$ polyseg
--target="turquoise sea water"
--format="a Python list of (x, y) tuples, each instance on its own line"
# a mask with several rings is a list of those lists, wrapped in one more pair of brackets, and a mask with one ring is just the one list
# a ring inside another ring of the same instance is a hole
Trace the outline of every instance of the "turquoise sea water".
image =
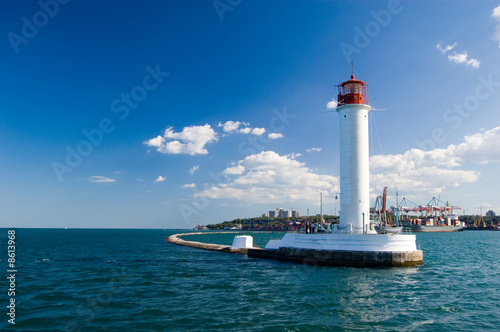
[[(7, 313), (9, 281), (3, 277), (1, 296), (3, 312), (0, 317), (0, 331), (195, 331), (218, 330), (241, 331), (500, 331), (500, 232), (489, 231), (449, 233), (417, 234), (417, 241), (424, 253), (424, 266), (408, 268), (355, 268), (319, 267), (250, 258), (240, 255), (208, 251), (165, 243), (165, 237), (183, 230), (108, 230), (16, 229), (16, 325), (9, 324)], [(7, 229), (0, 229), (0, 267), (7, 276)], [(214, 235), (192, 236), (192, 240), (231, 245), (233, 235)], [(280, 238), (282, 234), (256, 233), (254, 242), (262, 246), (271, 238)]]

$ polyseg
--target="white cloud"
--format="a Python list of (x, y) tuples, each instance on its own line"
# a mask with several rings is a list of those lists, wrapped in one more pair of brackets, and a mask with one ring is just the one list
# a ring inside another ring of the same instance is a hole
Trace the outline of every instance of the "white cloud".
[(495, 19), (500, 21), (500, 6), (496, 6), (498, 7), (495, 7), (492, 13), (492, 17), (496, 18)]
[(382, 188), (389, 184), (394, 190), (409, 193), (439, 194), (448, 187), (456, 187), (463, 183), (469, 183), (477, 181), (479, 173), (473, 170), (456, 169), (467, 163), (484, 164), (494, 162), (500, 162), (500, 126), (490, 130), (463, 137), (465, 141), (457, 145), (450, 145), (445, 149), (437, 149), (429, 151), (424, 151), (417, 149), (412, 149), (402, 154), (390, 155), (378, 155), (370, 157), (371, 188)]
[(109, 178), (102, 176), (91, 176), (87, 179), (91, 182), (94, 183), (113, 183), (117, 181), (114, 179)]
[(193, 174), (198, 170), (199, 170), (200, 166), (198, 165), (193, 166), (190, 170), (189, 168), (188, 173)]
[(332, 110), (332, 109), (336, 109), (338, 105), (338, 102), (334, 100), (327, 102), (326, 108)]
[(244, 134), (248, 134), (250, 133), (252, 129), (249, 127), (245, 127), (247, 128), (243, 128), (239, 130), (239, 132)]
[(314, 148), (306, 149), (306, 152), (310, 152), (308, 153), (314, 152), (318, 152), (322, 151), (322, 148), (321, 147), (317, 148), (313, 147)]
[(228, 120), (230, 121), (226, 121), (224, 124), (220, 123), (218, 125), (219, 127), (223, 127), (223, 131), (225, 132), (229, 132), (236, 131), (240, 126), (241, 125), (247, 126), (250, 124), (243, 122), (238, 121), (234, 121)]
[(252, 128), (251, 134), (258, 136), (259, 136), (265, 133), (265, 128), (254, 128), (253, 130)]
[(269, 135), (268, 133), (268, 138), (270, 139), (274, 139), (283, 138), (284, 136), (280, 133), (270, 133)]
[(468, 57), (467, 52), (461, 53), (456, 53), (456, 52), (452, 54), (454, 55), (448, 55), (448, 59), (453, 62), (458, 63), (464, 63), (466, 62)]
[(464, 142), (456, 146), (451, 144), (448, 149), (453, 151), (453, 153), (465, 161), (467, 161), (479, 164), (484, 164), (492, 162), (500, 162), (500, 126), (499, 126), (489, 130), (464, 137)]
[(323, 189), (324, 195), (332, 195), (339, 191), (338, 184), (338, 178), (328, 175), (320, 175), (316, 174), (302, 163), (294, 159), (298, 154), (282, 156), (272, 151), (265, 151), (258, 154), (251, 155), (239, 161), (237, 166), (226, 169), (224, 174), (238, 175), (223, 185), (210, 187), (195, 196), (202, 196), (213, 199), (229, 199), (240, 200), (251, 203), (274, 203), (301, 200), (299, 201), (317, 202), (319, 193)]
[(149, 141), (144, 142), (146, 145), (159, 148), (164, 144), (165, 140), (162, 136), (160, 136), (160, 135), (156, 137), (148, 140)]
[(457, 44), (458, 43), (451, 44), (453, 45), (448, 45), (443, 48), (442, 46), (442, 42), (441, 42), (435, 46), (442, 54), (444, 54), (453, 49)]
[(295, 159), (303, 155), (301, 153), (297, 153), (293, 152), (284, 156), (291, 159)]
[(448, 55), (448, 59), (453, 62), (458, 63), (465, 63), (465, 65), (474, 67), (475, 68), (479, 68), (480, 64), (480, 61), (476, 59), (470, 58), (469, 60), (467, 52), (464, 51), (463, 53), (455, 53), (452, 55)]
[[(407, 197), (414, 197), (419, 200), (438, 195), (448, 189), (477, 181), (481, 173), (472, 169), (467, 169), (465, 165), (496, 162), (500, 163), (500, 126), (489, 130), (466, 136), (462, 143), (444, 148), (427, 151), (412, 149), (400, 154), (388, 155), (378, 155), (370, 157), (370, 187), (374, 193), (389, 185), (391, 190)], [(291, 153), (284, 156), (272, 151), (265, 151), (247, 157), (222, 172), (226, 175), (230, 175), (223, 184), (210, 186), (194, 196), (202, 196), (213, 199), (227, 199), (243, 201), (250, 203), (265, 203), (306, 202), (315, 204), (319, 192), (323, 189), (324, 195), (332, 197), (340, 190), (338, 177), (317, 174), (307, 167), (305, 163), (296, 160), (299, 154)]]
[(237, 165), (237, 166), (226, 168), (223, 172), (224, 174), (233, 175), (242, 175), (245, 170), (244, 166), (240, 165)]
[(493, 37), (494, 40), (498, 42), (499, 47), (500, 49), (500, 5), (493, 9), (492, 16), (497, 22), (497, 26), (496, 24), (495, 31)]
[[(450, 169), (442, 167), (432, 166), (420, 166), (413, 160), (407, 158), (403, 164), (412, 166), (405, 168), (400, 165), (394, 165), (394, 167), (387, 167), (383, 169), (372, 167), (370, 171), (370, 187), (374, 190), (389, 186), (394, 190), (407, 195), (418, 195), (426, 197), (440, 193), (448, 187), (456, 187), (463, 183), (474, 182), (477, 180), (479, 174), (475, 171)], [(395, 156), (378, 156), (382, 158), (386, 157), (390, 159)]]
[(162, 182), (166, 180), (167, 179), (162, 176), (160, 176), (153, 182), (156, 183)]
[(466, 65), (471, 66), (475, 68), (479, 68), (480, 66), (480, 61), (476, 59), (471, 59), (473, 58), (469, 59), (466, 63)]
[(156, 147), (158, 152), (170, 154), (187, 154), (191, 155), (202, 154), (208, 154), (208, 152), (205, 148), (205, 145), (218, 140), (217, 133), (212, 129), (210, 125), (207, 124), (203, 126), (198, 126), (184, 127), (182, 132), (174, 132), (173, 127), (168, 127), (165, 131), (163, 136), (158, 136), (143, 142), (146, 145)]
[[(448, 54), (448, 59), (453, 62), (460, 64), (464, 64), (475, 68), (479, 68), (480, 66), (480, 61), (474, 58), (469, 58), (468, 55), (467, 51), (463, 51), (462, 53), (453, 52), (453, 54), (449, 55)], [(435, 46), (442, 54), (445, 54), (453, 49), (457, 46), (457, 43), (451, 44), (453, 45), (448, 45), (443, 48), (442, 46), (442, 42), (441, 42)]]
[[(248, 134), (252, 134), (258, 136), (262, 135), (266, 132), (266, 128), (252, 128), (249, 123), (245, 122), (235, 121), (230, 120), (223, 123), (219, 123), (217, 127), (222, 127), (224, 132), (223, 137), (227, 136), (229, 134), (235, 133)], [(271, 139), (278, 138), (280, 134), (271, 134)]]
[(196, 184), (192, 183), (190, 184), (186, 184), (181, 186), (180, 188), (195, 188), (196, 186)]

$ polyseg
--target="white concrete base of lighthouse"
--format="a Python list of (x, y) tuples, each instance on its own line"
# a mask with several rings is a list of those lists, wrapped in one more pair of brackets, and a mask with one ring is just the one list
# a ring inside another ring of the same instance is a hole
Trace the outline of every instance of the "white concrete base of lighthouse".
[(280, 240), (270, 240), (264, 249), (278, 249), (282, 247), (322, 250), (336, 250), (359, 251), (413, 251), (417, 250), (416, 245), (416, 236), (412, 234), (404, 235), (399, 234), (395, 235), (383, 234), (378, 234), (374, 235), (368, 234), (310, 234), (288, 233)]
[(248, 256), (316, 265), (343, 266), (368, 267), (381, 267), (414, 266), (423, 264), (423, 251), (416, 249), (416, 235), (401, 235), (379, 234), (375, 235), (363, 234), (310, 234), (288, 233), (280, 240), (270, 240), (264, 249), (248, 249)]

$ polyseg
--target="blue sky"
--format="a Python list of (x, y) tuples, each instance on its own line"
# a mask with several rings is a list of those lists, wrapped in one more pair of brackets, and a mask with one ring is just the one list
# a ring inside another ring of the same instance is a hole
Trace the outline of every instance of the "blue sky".
[(339, 146), (337, 113), (325, 113), (327, 103), (336, 97), (335, 85), (350, 78), (352, 59), (356, 77), (368, 82), (371, 107), (382, 109), (370, 113), (371, 194), (373, 203), (385, 186), (389, 187), (389, 203), (394, 205), (396, 192), (419, 204), (426, 204), (434, 196), (475, 213), (492, 209), (500, 214), (500, 203), (496, 186), (500, 156), (500, 1), (257, 1), (235, 0), (205, 1), (95, 1), (43, 0), (39, 2), (5, 1), (0, 5), (0, 60), (0, 227), (80, 227), (185, 228), (232, 219), (257, 216), (277, 207), (299, 210), (302, 215), (319, 213), (319, 193), (324, 192), (324, 212), (338, 211)]

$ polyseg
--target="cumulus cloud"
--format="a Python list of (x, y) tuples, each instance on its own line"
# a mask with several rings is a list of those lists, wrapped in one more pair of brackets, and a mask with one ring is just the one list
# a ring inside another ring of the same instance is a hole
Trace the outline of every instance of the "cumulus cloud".
[(226, 168), (223, 172), (224, 174), (233, 175), (242, 175), (245, 170), (244, 166), (240, 165), (236, 165), (238, 166)]
[(448, 55), (448, 59), (453, 62), (458, 63), (466, 63), (468, 57), (467, 52), (463, 52), (465, 53), (455, 53), (452, 55)]
[(270, 139), (274, 139), (283, 138), (284, 136), (280, 133), (270, 133), (269, 135), (268, 133), (268, 138)]
[(90, 176), (87, 180), (93, 183), (113, 183), (117, 181), (114, 179), (109, 178), (102, 176)]
[(169, 154), (187, 154), (191, 155), (202, 154), (208, 154), (208, 152), (205, 148), (205, 145), (211, 142), (217, 141), (218, 139), (217, 133), (212, 129), (210, 125), (207, 124), (203, 126), (198, 126), (184, 127), (182, 132), (175, 132), (172, 127), (166, 128), (163, 136), (158, 136), (143, 142), (147, 146), (155, 147), (158, 152)]
[(338, 102), (334, 100), (327, 102), (326, 108), (332, 110), (332, 109), (336, 109), (338, 105)]
[(249, 126), (249, 124), (244, 122), (237, 121), (233, 121), (229, 120), (230, 121), (226, 121), (224, 124), (220, 123), (218, 125), (219, 127), (223, 127), (223, 131), (226, 132), (233, 132), (237, 130), (241, 126), (239, 125)]
[(239, 130), (239, 132), (244, 134), (248, 134), (253, 130), (249, 127), (245, 127), (247, 128), (243, 128)]
[(455, 53), (452, 55), (448, 55), (448, 59), (453, 62), (461, 64), (461, 63), (465, 63), (465, 65), (474, 67), (475, 68), (479, 68), (480, 64), (480, 61), (476, 59), (471, 58), (469, 59), (466, 51), (462, 52), (464, 53)]
[[(184, 127), (181, 132), (175, 132), (173, 127), (167, 127), (162, 135), (157, 136), (142, 142), (147, 146), (156, 148), (157, 152), (168, 154), (187, 154), (191, 155), (204, 154), (208, 154), (208, 150), (205, 147), (208, 143), (217, 142), (220, 137), (226, 137), (233, 134), (248, 134), (260, 136), (267, 132), (265, 128), (251, 127), (249, 123), (229, 120), (224, 123), (219, 122), (217, 126), (222, 128), (222, 132), (217, 132), (208, 124), (201, 126), (194, 126)], [(284, 137), (279, 133), (271, 133), (267, 135), (269, 139), (276, 139)]]
[[(470, 66), (475, 68), (479, 68), (480, 66), (480, 61), (474, 58), (469, 58), (468, 55), (467, 51), (463, 51), (462, 53), (452, 52), (454, 53), (447, 56), (450, 61), (453, 62), (460, 64), (465, 64), (466, 66)], [(436, 45), (436, 47), (442, 54), (445, 54), (450, 51), (454, 49), (457, 45), (457, 43), (452, 44), (444, 47), (442, 46), (442, 42)]]
[(188, 184), (186, 184), (181, 186), (180, 188), (195, 188), (196, 186), (196, 184), (192, 183)]
[(453, 162), (447, 164), (444, 160), (446, 154), (441, 158), (434, 159), (426, 153), (420, 150), (410, 150), (403, 154), (393, 155), (381, 155), (373, 156), (370, 160), (370, 187), (374, 189), (377, 188), (382, 188), (389, 185), (395, 190), (407, 194), (405, 195), (419, 193), (427, 196), (441, 193), (444, 190), (449, 187), (456, 187), (463, 183), (475, 182), (479, 175), (476, 171), (451, 169)]
[(480, 66), (480, 61), (476, 59), (470, 58), (472, 59), (470, 59), (466, 61), (466, 65), (471, 66), (475, 68), (479, 68)]
[(464, 142), (458, 145), (451, 145), (447, 148), (452, 151), (457, 156), (463, 160), (479, 164), (484, 164), (492, 162), (500, 162), (500, 126), (499, 126), (492, 129), (464, 137)]
[(148, 140), (149, 141), (144, 142), (146, 145), (159, 148), (164, 144), (165, 140), (165, 139), (161, 136), (160, 135), (156, 137)]
[(218, 127), (222, 127), (224, 132), (227, 133), (236, 133), (234, 132), (245, 134), (261, 135), (266, 132), (265, 128), (251, 128), (249, 123), (237, 121), (233, 121), (229, 120), (224, 123), (220, 123), (219, 122)]
[[(374, 192), (386, 186), (390, 186), (392, 190), (408, 197), (415, 197), (419, 199), (426, 199), (463, 184), (476, 182), (480, 174), (478, 171), (467, 169), (466, 165), (500, 162), (500, 126), (492, 129), (466, 136), (460, 144), (452, 144), (445, 148), (428, 151), (412, 149), (400, 154), (386, 155), (375, 155), (370, 158), (370, 187)], [(316, 203), (319, 192), (323, 190), (324, 195), (332, 197), (340, 190), (338, 177), (318, 174), (297, 159), (301, 154), (291, 153), (283, 156), (273, 151), (264, 151), (246, 157), (221, 172), (226, 181), (218, 185), (207, 186), (203, 191), (194, 195), (214, 199), (229, 199), (243, 201), (250, 203), (280, 203), (296, 201)], [(310, 148), (307, 152), (318, 151), (321, 148)]]
[(283, 156), (273, 151), (264, 151), (260, 153), (248, 156), (244, 159), (239, 161), (236, 166), (227, 168), (222, 173), (236, 175), (222, 185), (210, 187), (194, 196), (202, 196), (213, 199), (229, 199), (240, 200), (252, 203), (275, 203), (299, 200), (311, 202), (317, 202), (318, 193), (323, 189), (324, 195), (332, 195), (339, 191), (338, 178), (328, 175), (322, 175), (316, 174), (303, 163), (296, 160), (297, 154), (291, 154)]
[(492, 16), (497, 22), (497, 23), (493, 37), (494, 40), (498, 42), (499, 47), (500, 49), (500, 5), (493, 9)]
[(314, 148), (306, 149), (306, 152), (310, 153), (313, 152), (318, 152), (322, 151), (322, 148), (321, 147), (317, 148), (313, 147)]
[(189, 168), (188, 173), (193, 174), (198, 170), (199, 170), (200, 166), (198, 165), (193, 166), (190, 170)]
[[(246, 122), (234, 121), (230, 120), (223, 123), (219, 123), (218, 126), (223, 128), (224, 135), (222, 136), (226, 136), (229, 134), (237, 133), (246, 134), (251, 134), (259, 136), (265, 133), (267, 129), (263, 128), (254, 128), (250, 127), (250, 124)], [(274, 138), (278, 138), (280, 137), (276, 137)]]
[(156, 183), (162, 182), (166, 180), (166, 178), (162, 176), (160, 176), (153, 182)]
[(253, 130), (252, 128), (251, 134), (258, 136), (259, 136), (265, 133), (265, 128), (254, 128)]
[(492, 129), (463, 137), (464, 141), (457, 145), (451, 144), (447, 148), (424, 151), (417, 149), (411, 149), (402, 154), (390, 155), (377, 155), (370, 158), (371, 188), (381, 188), (388, 185), (402, 192), (423, 192), (433, 194), (438, 194), (448, 187), (458, 186), (463, 183), (469, 183), (477, 181), (479, 173), (472, 170), (456, 169), (462, 167), (467, 163), (484, 164), (494, 162), (500, 162), (500, 126)]

